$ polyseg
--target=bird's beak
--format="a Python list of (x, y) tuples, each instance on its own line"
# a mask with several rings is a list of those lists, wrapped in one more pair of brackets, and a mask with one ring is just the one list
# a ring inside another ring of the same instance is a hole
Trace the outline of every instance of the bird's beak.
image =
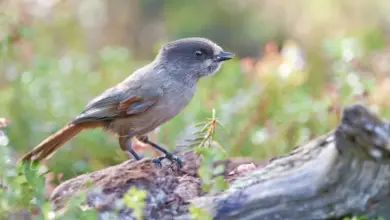
[(233, 58), (234, 56), (234, 54), (229, 52), (221, 51), (223, 52), (221, 52), (217, 55), (214, 58), (214, 59), (217, 63), (218, 62), (229, 60)]

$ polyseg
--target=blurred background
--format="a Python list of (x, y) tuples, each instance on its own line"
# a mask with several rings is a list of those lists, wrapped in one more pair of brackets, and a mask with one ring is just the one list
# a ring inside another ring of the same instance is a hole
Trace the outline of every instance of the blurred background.
[[(152, 133), (151, 138), (171, 150), (180, 151), (188, 150), (185, 142), (194, 130), (193, 125), (211, 118), (213, 109), (224, 128), (217, 131), (216, 138), (230, 156), (249, 156), (261, 159), (273, 157), (289, 151), (294, 147), (335, 128), (340, 118), (343, 105), (360, 102), (386, 117), (390, 116), (388, 95), (390, 90), (390, 2), (386, 0), (298, 0), (294, 1), (254, 0), (164, 0), (0, 0), (0, 116), (3, 127), (0, 131), (0, 170), (5, 173), (7, 167), (45, 138), (63, 126), (82, 111), (87, 102), (107, 88), (123, 80), (136, 69), (152, 60), (163, 43), (183, 37), (206, 37), (216, 42), (226, 50), (236, 52), (237, 58), (226, 63), (216, 75), (201, 81), (196, 95), (189, 106), (178, 116)], [(45, 163), (52, 171), (48, 178), (53, 187), (59, 182), (81, 174), (122, 162), (126, 159), (115, 138), (99, 130), (83, 132)], [(146, 146), (135, 143), (137, 151), (146, 156), (156, 156), (159, 154)]]

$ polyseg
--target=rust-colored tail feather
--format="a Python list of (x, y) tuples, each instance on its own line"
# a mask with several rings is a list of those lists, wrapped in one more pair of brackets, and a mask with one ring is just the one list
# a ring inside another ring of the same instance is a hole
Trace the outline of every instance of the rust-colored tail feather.
[(86, 128), (97, 127), (96, 123), (80, 123), (78, 124), (69, 124), (54, 134), (50, 136), (43, 141), (38, 145), (30, 152), (21, 158), (21, 161), (25, 161), (30, 160), (39, 161), (47, 159), (55, 153), (58, 149), (84, 129)]

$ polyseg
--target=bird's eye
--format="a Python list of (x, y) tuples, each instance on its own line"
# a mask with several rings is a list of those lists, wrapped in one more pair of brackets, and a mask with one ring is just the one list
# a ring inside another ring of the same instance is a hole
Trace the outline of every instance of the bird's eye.
[(199, 50), (198, 50), (196, 51), (195, 52), (196, 56), (202, 56), (203, 54), (203, 52)]

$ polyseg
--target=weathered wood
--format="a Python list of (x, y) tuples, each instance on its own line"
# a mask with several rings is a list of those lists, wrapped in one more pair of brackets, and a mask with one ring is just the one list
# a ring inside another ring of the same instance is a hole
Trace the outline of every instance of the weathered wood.
[[(144, 189), (148, 191), (147, 203), (145, 211), (145, 215), (146, 219), (171, 219), (175, 216), (187, 213), (187, 206), (190, 200), (203, 195), (201, 188), (201, 182), (197, 174), (197, 171), (200, 165), (200, 159), (193, 151), (188, 151), (178, 155), (186, 161), (180, 170), (173, 164), (164, 160), (162, 169), (156, 167), (154, 163), (149, 159), (144, 159), (140, 161), (131, 160), (120, 164), (87, 174), (82, 175), (64, 182), (53, 191), (50, 199), (56, 210), (63, 211), (62, 209), (69, 198), (82, 192), (87, 192), (87, 201), (89, 206), (97, 208), (100, 211), (102, 219), (109, 219), (109, 216), (114, 216), (118, 215), (118, 219), (132, 219), (131, 210), (121, 202), (123, 195), (128, 191), (130, 187), (134, 186), (140, 189)], [(235, 158), (223, 162), (226, 164), (225, 178), (232, 181), (237, 178), (243, 171), (237, 171), (236, 168), (241, 164), (252, 164), (253, 167), (258, 167), (266, 162), (256, 162), (248, 158)], [(113, 210), (121, 210), (118, 214)]]
[[(269, 164), (265, 166), (258, 164), (254, 170), (244, 171), (233, 176), (227, 174), (239, 164), (247, 164), (253, 161), (245, 161), (232, 166), (234, 159), (227, 161), (229, 169), (225, 176), (230, 183), (229, 188), (223, 193), (216, 195), (204, 195), (200, 190), (201, 182), (196, 172), (201, 160), (192, 152), (188, 152), (181, 154), (186, 160), (185, 166), (180, 170), (172, 169), (166, 163), (162, 169), (156, 169), (150, 161), (146, 159), (138, 162), (129, 161), (119, 165), (77, 177), (62, 184), (53, 192), (52, 201), (58, 209), (62, 207), (68, 197), (82, 191), (88, 191), (88, 201), (89, 205), (100, 208), (102, 218), (113, 211), (113, 206), (132, 185), (148, 190), (147, 206), (145, 210), (146, 219), (189, 219), (188, 207), (191, 203), (208, 211), (217, 219), (322, 219), (337, 219), (351, 215), (365, 215), (371, 217), (381, 216), (390, 220), (390, 189), (390, 133), (388, 125), (359, 105), (355, 105), (344, 109), (342, 121), (336, 129), (297, 148), (287, 155), (271, 160)], [(120, 205), (119, 219), (132, 219), (130, 209)], [(86, 189), (87, 181), (91, 181), (92, 185), (101, 189), (100, 191)]]

